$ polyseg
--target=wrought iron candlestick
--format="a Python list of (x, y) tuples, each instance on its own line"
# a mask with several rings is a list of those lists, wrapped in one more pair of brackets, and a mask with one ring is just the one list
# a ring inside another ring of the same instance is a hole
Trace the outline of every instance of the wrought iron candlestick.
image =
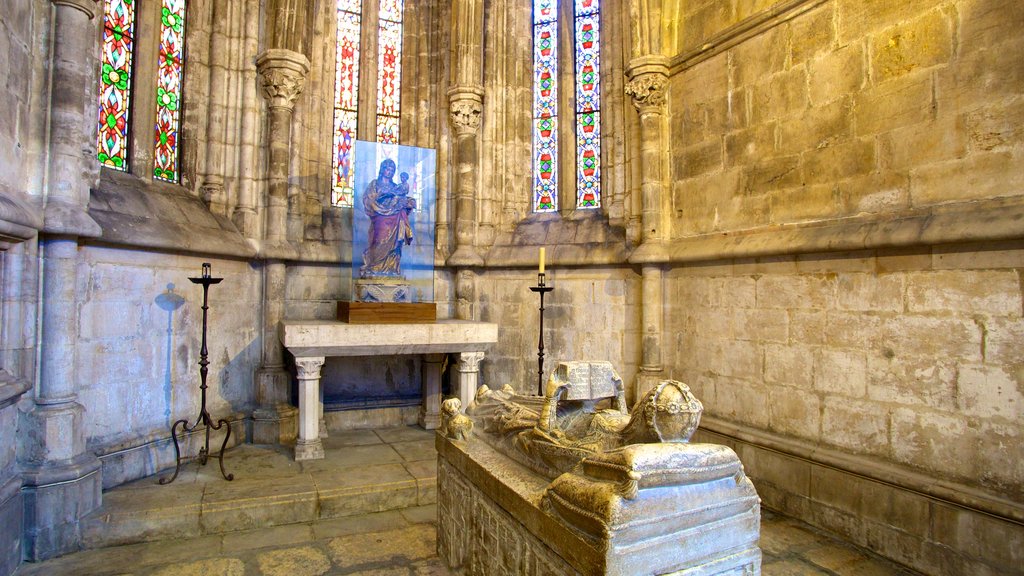
[(202, 336), (199, 365), (201, 380), (201, 407), (199, 416), (194, 424), (190, 426), (188, 419), (182, 419), (175, 422), (172, 426), (172, 437), (174, 442), (176, 465), (173, 475), (169, 478), (160, 478), (159, 484), (169, 484), (175, 480), (179, 472), (182, 461), (190, 461), (192, 457), (182, 458), (176, 430), (180, 426), (183, 435), (192, 432), (201, 424), (205, 426), (205, 444), (194, 458), (199, 461), (200, 465), (205, 465), (210, 455), (210, 432), (226, 426), (226, 434), (218, 456), (220, 470), (225, 479), (231, 481), (235, 477), (224, 470), (223, 455), (231, 434), (231, 428), (229, 422), (225, 419), (219, 419), (215, 424), (206, 406), (207, 397), (206, 392), (208, 387), (206, 383), (209, 365), (207, 344), (208, 292), (210, 285), (220, 283), (224, 278), (211, 278), (211, 265), (203, 262), (202, 269), (202, 276), (198, 278), (188, 278), (192, 283), (199, 284), (203, 286), (203, 302), (202, 309), (203, 313)]
[(540, 325), (538, 345), (538, 395), (543, 397), (544, 393), (543, 387), (544, 346), (543, 328), (544, 320), (544, 297), (545, 293), (553, 291), (553, 287), (545, 286), (545, 273), (541, 272), (538, 275), (538, 285), (530, 287), (531, 291), (539, 293), (540, 297)]

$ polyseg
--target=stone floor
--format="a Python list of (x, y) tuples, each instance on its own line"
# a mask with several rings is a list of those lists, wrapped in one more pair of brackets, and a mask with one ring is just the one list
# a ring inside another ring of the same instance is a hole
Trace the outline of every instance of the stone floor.
[[(431, 486), (436, 476), (431, 433), (414, 428), (333, 433), (325, 444), (326, 460), (296, 464), (285, 451), (271, 447), (247, 445), (228, 451), (224, 466), (237, 477), (231, 484), (220, 477), (215, 460), (202, 467), (191, 463), (173, 484), (160, 487), (153, 476), (104, 493), (104, 508), (89, 516), (84, 529), (86, 544), (95, 548), (37, 564), (23, 564), (15, 576), (108, 575), (313, 576), (332, 574), (385, 575), (450, 575), (435, 553), (436, 492)], [(912, 573), (819, 532), (795, 520), (763, 510), (761, 542), (764, 576), (804, 575), (859, 576), (908, 575)]]

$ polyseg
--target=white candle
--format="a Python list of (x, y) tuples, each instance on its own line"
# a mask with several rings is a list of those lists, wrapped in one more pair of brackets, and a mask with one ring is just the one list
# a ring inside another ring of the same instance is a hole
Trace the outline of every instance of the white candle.
[(539, 273), (542, 274), (545, 272), (545, 247), (541, 247), (539, 250)]

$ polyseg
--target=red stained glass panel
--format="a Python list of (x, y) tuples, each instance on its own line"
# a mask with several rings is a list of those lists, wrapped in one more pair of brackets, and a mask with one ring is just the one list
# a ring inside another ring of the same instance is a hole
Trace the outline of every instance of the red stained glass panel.
[(134, 42), (135, 0), (104, 0), (104, 23), (102, 41), (100, 89), (98, 120), (97, 157), (102, 165), (122, 171), (128, 170), (128, 139), (131, 87), (132, 61)]

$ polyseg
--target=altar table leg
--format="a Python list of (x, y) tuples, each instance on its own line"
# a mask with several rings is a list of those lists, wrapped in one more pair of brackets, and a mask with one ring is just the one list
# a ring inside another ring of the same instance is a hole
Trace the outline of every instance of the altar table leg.
[(430, 430), (438, 428), (440, 421), (441, 387), (442, 366), (445, 358), (445, 354), (424, 354), (422, 366), (422, 390), (423, 402), (419, 416), (419, 425), (425, 429)]
[(478, 379), (480, 363), (484, 357), (484, 352), (479, 351), (460, 353), (457, 367), (458, 379), (458, 397), (462, 404), (463, 412), (468, 407), (475, 397), (478, 386)]
[(302, 357), (295, 360), (299, 385), (299, 428), (295, 451), (295, 460), (301, 460), (324, 459), (324, 451), (319, 435), (319, 406), (321, 369), (326, 357), (320, 357)]

